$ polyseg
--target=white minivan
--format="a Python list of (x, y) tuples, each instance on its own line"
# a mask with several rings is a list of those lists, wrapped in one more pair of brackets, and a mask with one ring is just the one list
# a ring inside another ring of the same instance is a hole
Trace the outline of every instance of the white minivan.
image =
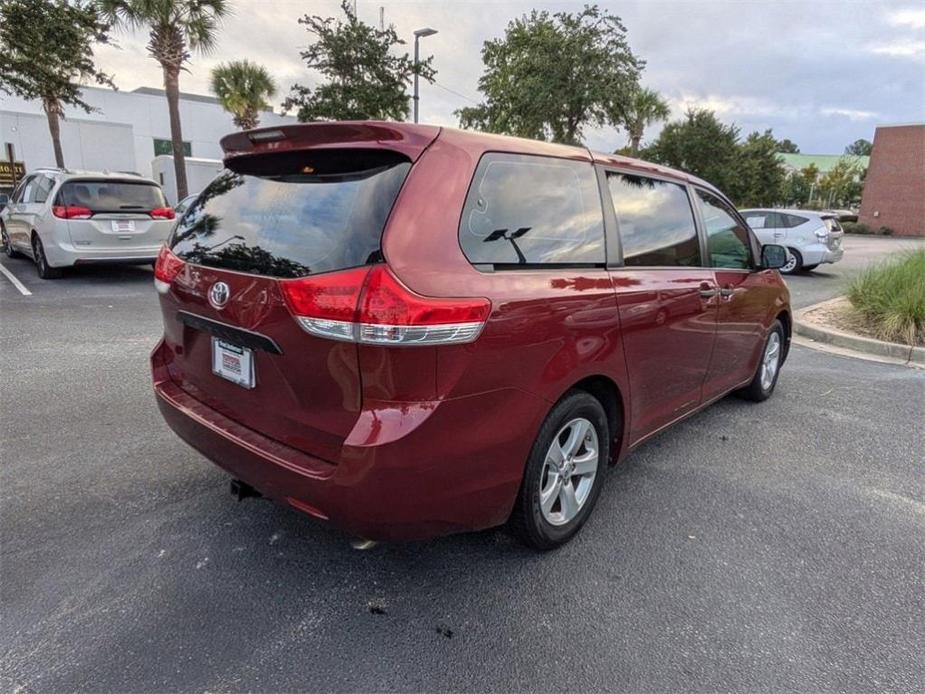
[(42, 279), (61, 277), (62, 268), (85, 263), (154, 263), (174, 224), (175, 212), (167, 203), (160, 186), (152, 180), (130, 173), (94, 173), (55, 169), (38, 169), (20, 182), (8, 204), (0, 213), (0, 234), (6, 254), (11, 257), (21, 254), (31, 256)]
[(843, 257), (842, 239), (845, 234), (835, 215), (830, 213), (793, 209), (742, 209), (741, 213), (762, 244), (775, 244), (785, 246), (788, 250), (788, 260), (786, 265), (780, 269), (780, 273), (789, 274), (801, 271), (810, 271), (825, 263), (835, 263)]

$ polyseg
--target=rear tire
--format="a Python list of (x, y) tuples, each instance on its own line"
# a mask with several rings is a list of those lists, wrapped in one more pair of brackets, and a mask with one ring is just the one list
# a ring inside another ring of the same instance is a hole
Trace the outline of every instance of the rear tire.
[(63, 273), (63, 269), (50, 266), (46, 257), (44, 247), (40, 238), (37, 234), (34, 234), (32, 240), (34, 260), (38, 275), (42, 279), (56, 279), (61, 277)]
[(744, 388), (736, 392), (739, 397), (756, 402), (764, 401), (772, 395), (778, 379), (783, 361), (785, 342), (785, 336), (782, 324), (779, 320), (775, 320), (771, 327), (762, 350), (762, 354), (752, 381)]
[(801, 254), (796, 249), (788, 248), (790, 256), (784, 266), (779, 269), (782, 274), (793, 274), (799, 272), (803, 265), (803, 259)]
[(509, 522), (512, 532), (526, 545), (539, 550), (550, 550), (567, 542), (579, 531), (591, 513), (600, 491), (609, 455), (610, 437), (606, 414), (600, 402), (588, 393), (576, 390), (568, 393), (550, 411), (539, 432), (528, 458), (518, 498)]

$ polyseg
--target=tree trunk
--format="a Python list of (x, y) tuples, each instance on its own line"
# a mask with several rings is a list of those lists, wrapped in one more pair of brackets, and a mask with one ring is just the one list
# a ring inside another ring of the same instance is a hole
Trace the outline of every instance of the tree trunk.
[(60, 140), (60, 119), (62, 110), (60, 104), (56, 98), (52, 97), (46, 97), (43, 104), (53, 145), (56, 163), (57, 168), (65, 168), (62, 146)]
[(177, 202), (188, 196), (188, 186), (179, 110), (179, 70), (168, 66), (163, 66), (165, 90), (168, 103), (169, 116), (177, 189)]
[(631, 138), (631, 155), (634, 157), (638, 157), (641, 138), (642, 137), (634, 134)]

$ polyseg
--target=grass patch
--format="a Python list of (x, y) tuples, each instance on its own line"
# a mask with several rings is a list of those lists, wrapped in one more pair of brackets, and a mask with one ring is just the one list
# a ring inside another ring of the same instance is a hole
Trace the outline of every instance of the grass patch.
[(875, 332), (881, 339), (908, 344), (925, 344), (925, 249), (908, 252), (899, 258), (868, 268), (850, 284), (847, 295), (850, 302), (871, 324)]

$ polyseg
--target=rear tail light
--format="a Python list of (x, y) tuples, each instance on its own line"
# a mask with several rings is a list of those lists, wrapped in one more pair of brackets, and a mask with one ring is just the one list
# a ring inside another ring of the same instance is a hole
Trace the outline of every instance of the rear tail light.
[(185, 262), (171, 252), (166, 245), (161, 248), (156, 261), (154, 273), (154, 282), (156, 290), (161, 294), (165, 294), (169, 289), (172, 283), (184, 266)]
[(161, 208), (155, 208), (150, 211), (150, 217), (157, 219), (164, 219), (171, 220), (175, 219), (176, 214), (173, 208), (169, 207), (163, 207)]
[(279, 281), (283, 294), (289, 308), (303, 329), (312, 334), (333, 339), (377, 345), (427, 345), (467, 343), (476, 339), (490, 314), (491, 302), (484, 298), (436, 298), (420, 296), (407, 288), (382, 264), (369, 268), (360, 268), (302, 279)]
[(89, 219), (93, 213), (89, 208), (77, 206), (63, 206), (57, 205), (52, 207), (52, 212), (55, 217), (66, 219)]
[(829, 229), (824, 225), (816, 229), (815, 232), (816, 237), (823, 239), (827, 238), (829, 234)]

